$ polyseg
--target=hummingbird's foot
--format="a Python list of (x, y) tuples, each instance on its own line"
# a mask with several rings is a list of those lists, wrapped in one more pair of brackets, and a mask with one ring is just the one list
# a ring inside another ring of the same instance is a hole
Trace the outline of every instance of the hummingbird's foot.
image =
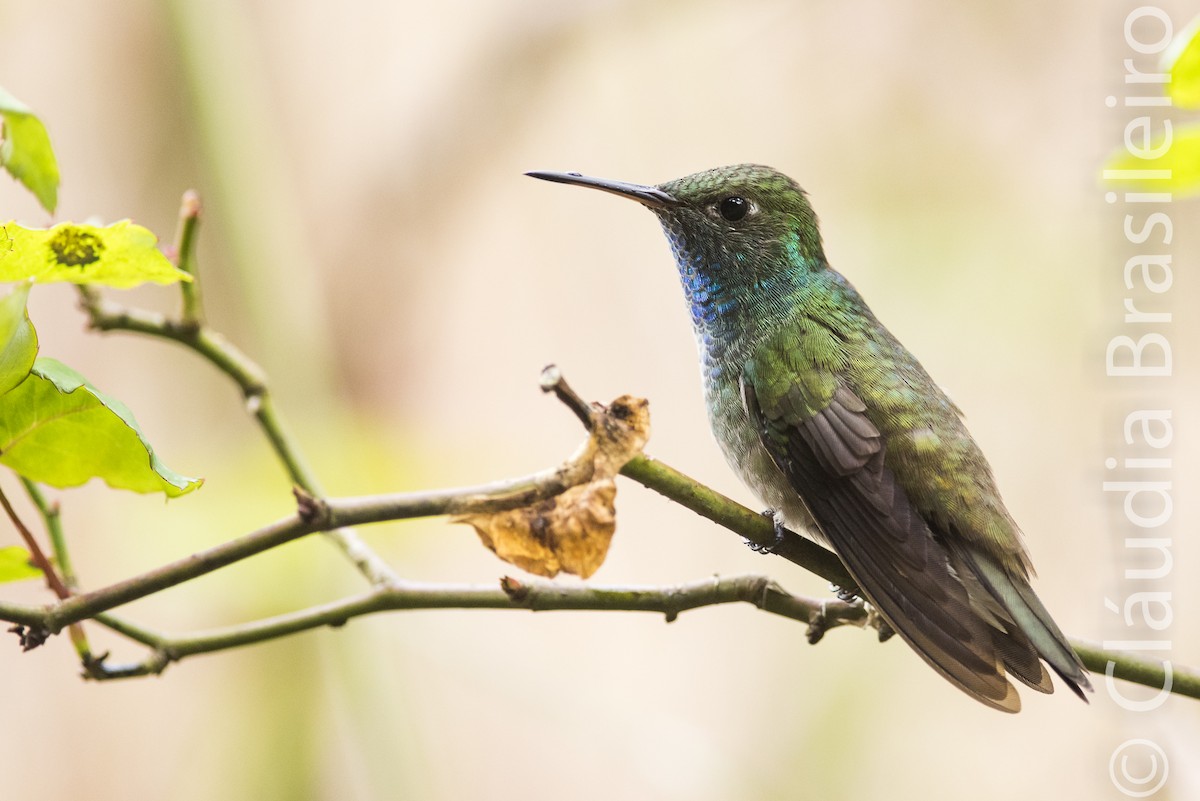
[(835, 584), (831, 584), (831, 589), (835, 592), (838, 599), (843, 602), (852, 603), (860, 599), (858, 587), (842, 587)]
[(774, 541), (769, 545), (762, 545), (747, 539), (745, 541), (746, 545), (756, 552), (765, 555), (773, 554), (784, 541), (786, 529), (781, 519), (775, 510), (771, 509), (766, 509), (761, 514), (771, 520), (774, 528)]

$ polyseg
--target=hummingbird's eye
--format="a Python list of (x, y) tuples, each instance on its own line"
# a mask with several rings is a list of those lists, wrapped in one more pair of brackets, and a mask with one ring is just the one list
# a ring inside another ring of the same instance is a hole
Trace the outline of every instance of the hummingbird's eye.
[(738, 196), (731, 196), (723, 199), (719, 202), (718, 207), (719, 212), (724, 219), (731, 222), (737, 222), (744, 218), (750, 209), (750, 205), (745, 198)]

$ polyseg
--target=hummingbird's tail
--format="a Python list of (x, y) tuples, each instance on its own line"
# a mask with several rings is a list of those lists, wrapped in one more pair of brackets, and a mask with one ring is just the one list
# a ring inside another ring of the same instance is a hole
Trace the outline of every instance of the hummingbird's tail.
[(1030, 645), (1074, 693), (1086, 702), (1085, 690), (1092, 691), (1087, 670), (1026, 579), (1003, 568), (989, 555), (973, 549), (967, 556), (976, 575), (987, 591), (1006, 613), (1001, 619), (1005, 631), (997, 630), (995, 638), (997, 650), (1002, 657), (1009, 672), (1033, 688), (1046, 692), (1052, 691), (1048, 680), (1036, 659), (1029, 660)]

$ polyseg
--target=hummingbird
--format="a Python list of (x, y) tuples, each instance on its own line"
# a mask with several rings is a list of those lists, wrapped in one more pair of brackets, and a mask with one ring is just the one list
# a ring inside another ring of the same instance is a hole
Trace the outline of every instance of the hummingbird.
[(1019, 528), (1002, 501), (989, 464), (965, 426), (961, 412), (914, 357), (876, 318), (852, 284), (827, 263), (817, 218), (804, 190), (794, 180), (767, 166), (742, 164), (709, 170), (653, 186), (590, 177), (572, 172), (529, 172), (530, 177), (600, 190), (639, 202), (656, 214), (672, 249), (693, 324), (711, 429), (730, 466), (781, 524), (803, 532), (835, 551), (867, 600), (899, 636), (938, 673), (972, 698), (1001, 711), (1018, 712), (1021, 699), (1009, 676), (1040, 692), (1054, 692), (1048, 667), (1084, 701), (1091, 688), (1086, 669), (1030, 585), (1033, 568)]

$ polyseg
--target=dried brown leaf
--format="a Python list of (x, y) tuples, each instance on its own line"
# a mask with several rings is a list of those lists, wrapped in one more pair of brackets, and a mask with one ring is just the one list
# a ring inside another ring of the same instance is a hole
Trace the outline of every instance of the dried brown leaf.
[(573, 460), (587, 479), (556, 496), (525, 507), (495, 513), (462, 515), (452, 521), (470, 524), (475, 528), (483, 543), (505, 561), (531, 573), (549, 577), (565, 572), (587, 578), (598, 569), (606, 557), (616, 524), (615, 504), (616, 486), (613, 479), (626, 462), (641, 452), (649, 438), (649, 407), (644, 399), (623, 396), (594, 415), (592, 432), (586, 445)]

